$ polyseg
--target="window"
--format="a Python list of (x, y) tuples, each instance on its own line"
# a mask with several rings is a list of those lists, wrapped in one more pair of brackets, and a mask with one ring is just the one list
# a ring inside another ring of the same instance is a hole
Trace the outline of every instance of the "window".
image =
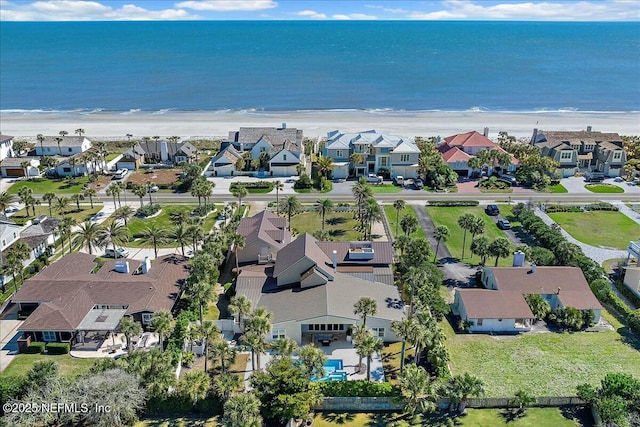
[(56, 341), (56, 333), (52, 331), (43, 331), (42, 333), (43, 337), (43, 341), (48, 342)]
[(343, 151), (341, 150), (336, 150), (336, 157), (338, 158), (342, 158), (343, 156)]
[(143, 313), (142, 316), (142, 323), (146, 325), (150, 324), (152, 319), (153, 314), (151, 313)]
[(63, 171), (68, 173), (71, 172), (71, 168), (69, 167), (65, 167), (64, 166)]
[(560, 159), (563, 160), (568, 160), (572, 158), (573, 152), (564, 150), (566, 151), (564, 151), (561, 152), (561, 156)]
[(287, 155), (285, 154), (283, 154), (283, 161), (286, 161), (287, 159)]
[(483, 319), (477, 319), (477, 323), (476, 321), (477, 326), (482, 326), (483, 324)]
[(384, 338), (385, 334), (385, 329), (386, 328), (382, 327), (377, 328), (376, 327), (372, 328), (372, 329), (374, 336), (374, 337), (383, 338)]
[(72, 152), (72, 148), (68, 148), (68, 152)]
[(388, 158), (386, 157), (381, 157), (380, 160), (380, 166), (386, 167), (387, 165), (388, 167)]
[(273, 329), (272, 332), (272, 338), (273, 340), (282, 339), (286, 338), (286, 333), (285, 329)]
[(409, 162), (410, 157), (409, 154), (401, 154), (400, 159), (401, 162)]
[(615, 152), (613, 155), (613, 159), (616, 160), (620, 160), (622, 157), (622, 152)]

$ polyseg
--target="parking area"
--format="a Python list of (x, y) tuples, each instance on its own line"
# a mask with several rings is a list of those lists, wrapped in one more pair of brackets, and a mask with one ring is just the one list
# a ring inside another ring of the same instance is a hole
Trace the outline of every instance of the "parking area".
[[(589, 183), (585, 181), (584, 177), (575, 177), (561, 178), (560, 183), (566, 188), (569, 193), (576, 194), (594, 194), (586, 189), (585, 185)], [(623, 189), (625, 193), (640, 195), (640, 187), (634, 184), (631, 184), (626, 182), (620, 178), (606, 178), (602, 183), (614, 185)]]

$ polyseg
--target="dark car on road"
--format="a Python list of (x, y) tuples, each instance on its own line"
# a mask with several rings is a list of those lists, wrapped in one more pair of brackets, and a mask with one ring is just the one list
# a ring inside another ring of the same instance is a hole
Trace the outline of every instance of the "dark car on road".
[(415, 178), (414, 184), (415, 188), (419, 190), (424, 188), (424, 184), (422, 180), (423, 179), (418, 178), (416, 180)]
[(509, 221), (502, 219), (504, 220), (499, 220), (497, 224), (498, 228), (502, 229), (503, 230), (511, 229), (511, 225)]
[(486, 207), (485, 211), (487, 214), (488, 215), (492, 216), (496, 216), (500, 214), (500, 212), (498, 206), (494, 204), (491, 204)]

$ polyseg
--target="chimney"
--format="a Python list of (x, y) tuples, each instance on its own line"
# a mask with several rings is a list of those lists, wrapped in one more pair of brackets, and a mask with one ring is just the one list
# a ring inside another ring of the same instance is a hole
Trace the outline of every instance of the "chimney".
[(536, 266), (537, 265), (533, 264), (532, 263), (530, 273), (532, 273), (532, 274), (536, 272)]
[(592, 126), (587, 126), (587, 132), (591, 132), (592, 130)]
[(168, 151), (167, 142), (165, 141), (160, 141), (160, 153), (161, 161), (165, 162), (166, 161), (168, 160)]
[(522, 251), (518, 251), (514, 253), (513, 263), (512, 266), (515, 267), (522, 267), (524, 264), (525, 259), (525, 255)]
[(129, 274), (130, 270), (129, 269), (129, 263), (126, 261), (119, 261), (115, 263), (115, 268), (116, 272), (122, 273)]
[(537, 127), (536, 129), (535, 127), (533, 130), (533, 133), (531, 141), (531, 145), (535, 145), (537, 141), (538, 131)]
[(143, 274), (146, 274), (150, 271), (151, 267), (151, 262), (149, 258), (150, 257), (145, 257), (140, 266)]
[(489, 129), (488, 127), (484, 127), (483, 135), (486, 137), (488, 137), (489, 133)]
[(559, 286), (557, 290), (557, 295), (559, 295), (561, 290), (561, 289)]
[(287, 126), (286, 122), (282, 122), (282, 129), (286, 129), (287, 127)]
[(334, 273), (336, 272), (337, 268), (337, 250), (333, 250), (333, 263)]

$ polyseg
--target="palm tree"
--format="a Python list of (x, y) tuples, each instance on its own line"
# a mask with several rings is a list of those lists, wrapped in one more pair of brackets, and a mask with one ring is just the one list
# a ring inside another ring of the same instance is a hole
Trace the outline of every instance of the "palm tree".
[[(61, 149), (60, 145), (63, 140), (63, 138), (61, 137), (56, 137), (54, 138), (57, 144), (58, 148), (58, 154), (62, 156)], [(60, 133), (62, 136), (62, 133), (66, 131), (62, 131)]]
[(234, 249), (234, 254), (236, 266), (236, 272), (239, 273), (238, 251), (244, 248), (246, 242), (244, 236), (238, 233), (234, 233), (230, 238), (228, 242)]
[(119, 193), (120, 192), (120, 188), (112, 184), (113, 185), (109, 185), (106, 189), (106, 195), (108, 196), (113, 196), (114, 210), (117, 206), (116, 205), (116, 197)]
[(167, 237), (169, 234), (167, 230), (161, 227), (154, 223), (151, 225), (146, 227), (142, 232), (142, 242), (153, 245), (154, 249), (155, 258), (159, 257), (158, 256), (158, 245), (162, 245), (167, 243)]
[(293, 196), (287, 196), (282, 202), (281, 210), (287, 215), (288, 221), (288, 228), (291, 232), (291, 217), (299, 212), (302, 208), (301, 204), (297, 197), (292, 195)]
[[(6, 255), (4, 262), (4, 265), (1, 270), (4, 275), (11, 274), (14, 285), (14, 290), (16, 293), (18, 289), (17, 284), (16, 275), (23, 270), (24, 266), (21, 260), (18, 259), (14, 256), (10, 256)], [(2, 292), (6, 292), (4, 280), (2, 286)]]
[(465, 213), (458, 218), (458, 225), (464, 230), (463, 237), (463, 241), (462, 254), (461, 259), (464, 259), (464, 255), (466, 243), (466, 236), (467, 232), (473, 225), (474, 220), (475, 216), (469, 213)]
[(440, 242), (442, 241), (446, 243), (450, 235), (450, 231), (447, 226), (442, 225), (436, 226), (434, 234), (437, 243), (434, 255), (434, 263), (437, 259)]
[(233, 196), (238, 198), (238, 206), (240, 207), (242, 204), (242, 199), (248, 195), (248, 191), (244, 185), (238, 185), (236, 186), (230, 190), (230, 192)]
[(366, 331), (356, 342), (356, 350), (357, 354), (361, 357), (366, 357), (367, 361), (367, 380), (371, 380), (370, 373), (370, 368), (371, 358), (373, 354), (381, 351), (383, 347), (383, 343), (381, 339), (377, 337), (374, 337), (370, 331)]
[(32, 164), (28, 161), (24, 161), (20, 163), (20, 165), (23, 171), (24, 175), (26, 179), (30, 179), (28, 168), (29, 169), (31, 165)]
[(210, 344), (214, 343), (216, 339), (218, 339), (220, 333), (220, 329), (216, 326), (214, 322), (210, 320), (207, 320), (200, 324), (200, 331), (203, 338), (205, 347), (204, 358), (204, 372), (208, 372), (208, 355)]
[(81, 137), (82, 137), (85, 132), (86, 131), (82, 128), (79, 128), (75, 130), (75, 133)]
[(160, 311), (154, 313), (151, 320), (151, 328), (155, 330), (159, 334), (159, 339), (161, 352), (165, 351), (163, 346), (164, 338), (170, 335), (174, 329), (175, 325), (174, 319), (170, 312), (166, 311)]
[(418, 221), (416, 217), (412, 215), (408, 214), (403, 216), (400, 222), (400, 226), (406, 236), (408, 236), (417, 230), (418, 226)]
[(190, 224), (187, 229), (187, 234), (191, 240), (193, 253), (195, 255), (197, 251), (198, 242), (204, 238), (204, 230), (200, 224)]
[(555, 254), (559, 265), (571, 265), (575, 261), (576, 257), (580, 254), (581, 250), (578, 246), (565, 240), (558, 244), (555, 250)]
[(79, 204), (81, 200), (84, 200), (84, 198), (83, 194), (78, 193), (71, 195), (71, 200), (75, 202), (77, 207), (77, 211), (79, 212), (80, 210), (80, 206)]
[(471, 223), (469, 230), (471, 234), (472, 238), (472, 240), (478, 235), (484, 233), (485, 223), (483, 219), (477, 216), (474, 216), (474, 218)]
[(356, 166), (362, 164), (364, 161), (364, 156), (360, 153), (354, 153), (350, 155), (349, 159), (351, 164), (354, 165), (354, 175), (356, 175), (357, 170)]
[(231, 298), (228, 308), (231, 314), (238, 314), (238, 323), (241, 330), (244, 330), (243, 325), (243, 316), (246, 316), (250, 314), (252, 309), (252, 304), (250, 300), (244, 295), (239, 295)]
[(308, 380), (310, 380), (315, 373), (316, 378), (321, 378), (325, 376), (324, 364), (326, 363), (327, 357), (322, 350), (312, 345), (304, 345), (298, 352), (299, 359), (306, 370)]
[(250, 350), (251, 354), (251, 359), (252, 371), (256, 371), (256, 364), (255, 359), (257, 353), (258, 355), (258, 367), (259, 365), (259, 355), (264, 351), (266, 347), (266, 343), (262, 334), (260, 334), (254, 331), (246, 331), (240, 338), (240, 342), (245, 348)]
[(24, 280), (24, 271), (23, 262), (29, 258), (31, 250), (27, 244), (23, 241), (17, 241), (11, 245), (11, 246), (7, 251), (7, 259), (10, 263), (12, 259), (17, 260), (19, 265), (18, 267), (18, 271), (20, 274), (21, 282), (25, 281)]
[(321, 216), (322, 222), (321, 230), (324, 231), (325, 225), (325, 215), (332, 212), (334, 208), (334, 205), (331, 199), (325, 198), (327, 199), (320, 199), (316, 200), (315, 207), (316, 212)]
[(413, 416), (416, 411), (423, 413), (429, 412), (435, 409), (435, 403), (437, 395), (431, 382), (430, 377), (426, 370), (420, 366), (414, 365), (408, 365), (399, 380), (401, 392), (405, 402), (405, 411)]
[(475, 254), (481, 257), (481, 265), (485, 265), (487, 256), (490, 255), (489, 249), (490, 243), (488, 237), (484, 236), (479, 236), (472, 240), (471, 246), (471, 250), (472, 254)]
[(194, 408), (198, 401), (203, 400), (206, 398), (210, 385), (210, 378), (206, 373), (199, 371), (193, 371), (185, 374), (178, 383), (178, 390), (180, 394), (189, 398), (193, 402)]
[(194, 303), (199, 307), (200, 323), (202, 324), (204, 320), (203, 317), (204, 313), (204, 309), (209, 303), (217, 295), (215, 292), (214, 286), (210, 283), (204, 281), (200, 281), (192, 284), (188, 286), (185, 293), (187, 298), (193, 303)]
[(239, 390), (241, 386), (241, 382), (240, 377), (235, 374), (231, 373), (226, 373), (218, 375), (214, 376), (212, 387), (217, 396), (219, 396), (223, 401), (227, 401), (230, 397), (233, 392)]
[(224, 412), (223, 423), (225, 427), (262, 427), (262, 419), (260, 415), (260, 402), (254, 394), (248, 393), (240, 393), (232, 396), (224, 403)]
[(197, 197), (198, 201), (198, 207), (201, 207), (201, 200), (203, 196), (203, 184), (207, 181), (199, 180), (199, 179), (194, 181), (191, 187), (191, 194), (193, 197)]
[(5, 191), (5, 192), (0, 193), (0, 214), (4, 214), (6, 210), (10, 208), (12, 204), (16, 202), (16, 196), (12, 194), (10, 194)]
[(374, 198), (369, 199), (364, 211), (367, 224), (365, 230), (365, 240), (372, 238), (372, 229), (373, 223), (378, 222), (382, 220), (384, 216), (383, 212), (380, 206)]
[(178, 225), (189, 222), (190, 217), (190, 213), (186, 210), (181, 210), (174, 210), (169, 213), (169, 216), (172, 223), (177, 226)]
[(89, 188), (85, 190), (84, 189), (83, 195), (88, 198), (89, 198), (92, 210), (94, 207), (93, 197), (97, 196), (97, 192), (95, 189)]
[(180, 246), (182, 255), (185, 256), (185, 245), (189, 240), (187, 231), (187, 227), (181, 223), (175, 228), (171, 236), (171, 238), (175, 240)]
[(292, 357), (293, 353), (297, 351), (298, 347), (296, 342), (292, 338), (286, 337), (284, 338), (279, 338), (271, 343), (270, 347), (272, 356), (273, 355), (276, 357)]
[(495, 265), (497, 268), (499, 258), (509, 256), (511, 251), (510, 246), (509, 240), (504, 237), (500, 237), (493, 240), (490, 244), (488, 248), (489, 254), (496, 257)]
[(400, 373), (404, 371), (405, 360), (406, 342), (411, 340), (411, 338), (415, 335), (418, 326), (414, 318), (406, 318), (400, 321), (393, 321), (391, 325), (392, 329), (397, 336), (402, 340), (401, 354), (400, 369)]
[(114, 219), (123, 221), (125, 226), (129, 225), (128, 224), (128, 220), (132, 217), (134, 213), (133, 209), (129, 206), (125, 205), (125, 206), (119, 208), (114, 211)]
[(377, 302), (373, 299), (369, 297), (360, 297), (354, 305), (354, 314), (360, 316), (364, 326), (366, 327), (366, 321), (368, 316), (373, 316), (377, 314)]
[(276, 213), (279, 217), (279, 191), (283, 190), (284, 189), (284, 185), (280, 180), (276, 180), (273, 185), (276, 191)]
[(395, 200), (393, 204), (394, 209), (395, 207), (396, 213), (396, 227), (395, 234), (397, 238), (399, 230), (400, 212), (405, 208), (406, 202), (403, 200)]
[(38, 134), (36, 137), (36, 138), (40, 144), (41, 152), (41, 156), (44, 156), (43, 142), (45, 139), (46, 138), (42, 135), (44, 134)]
[(366, 180), (360, 179), (352, 188), (352, 192), (356, 201), (358, 208), (357, 217), (358, 221), (362, 222), (363, 210), (367, 200), (372, 197), (372, 191)]
[(236, 348), (230, 345), (224, 340), (219, 340), (211, 347), (211, 352), (209, 356), (213, 359), (219, 359), (221, 372), (223, 374), (227, 373), (228, 368), (235, 362), (237, 356), (237, 352)]
[(120, 320), (118, 325), (118, 329), (125, 335), (127, 352), (131, 352), (131, 337), (138, 335), (142, 333), (142, 329), (141, 324), (133, 320), (132, 316), (123, 316)]
[(466, 407), (469, 397), (481, 397), (484, 393), (484, 384), (480, 379), (465, 372), (464, 374), (454, 376), (449, 378), (445, 387), (446, 393), (452, 405), (457, 405), (457, 410), (463, 415), (466, 411)]
[(144, 185), (140, 184), (134, 184), (131, 190), (133, 194), (134, 194), (140, 198), (140, 207), (143, 207), (143, 199), (144, 197), (147, 193), (147, 189)]
[(114, 251), (114, 257), (117, 258), (118, 254), (116, 247), (125, 245), (129, 240), (129, 231), (127, 227), (113, 220), (108, 226), (99, 229), (99, 239), (101, 247), (107, 247), (110, 243)]
[(59, 225), (59, 232), (61, 237), (62, 243), (61, 248), (64, 255), (64, 241), (66, 237), (69, 242), (69, 253), (71, 253), (73, 245), (71, 241), (71, 230), (74, 225), (76, 225), (76, 220), (69, 216), (64, 216), (61, 221)]
[(92, 253), (93, 247), (99, 248), (102, 247), (101, 231), (100, 226), (91, 222), (87, 221), (79, 225), (80, 229), (74, 232), (73, 235), (74, 236), (72, 246), (87, 247), (90, 254), (94, 254)]
[(18, 197), (21, 203), (25, 205), (25, 210), (26, 208), (27, 215), (29, 215), (30, 198), (32, 198), (32, 192), (31, 188), (24, 186), (19, 189), (18, 193)]
[(320, 156), (316, 162), (316, 166), (318, 171), (324, 178), (328, 178), (334, 167), (333, 158), (330, 157)]

